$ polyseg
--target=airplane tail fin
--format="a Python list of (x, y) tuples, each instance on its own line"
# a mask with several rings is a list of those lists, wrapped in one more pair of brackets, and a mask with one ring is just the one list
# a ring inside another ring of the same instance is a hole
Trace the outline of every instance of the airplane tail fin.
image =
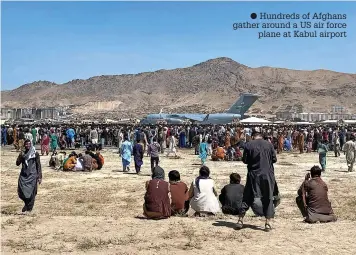
[(207, 121), (209, 117), (209, 114), (208, 114), (204, 117), (203, 121)]
[(240, 97), (230, 108), (227, 112), (228, 113), (237, 114), (241, 114), (239, 115), (243, 116), (253, 104), (259, 97), (258, 95), (249, 93), (245, 93), (240, 96)]

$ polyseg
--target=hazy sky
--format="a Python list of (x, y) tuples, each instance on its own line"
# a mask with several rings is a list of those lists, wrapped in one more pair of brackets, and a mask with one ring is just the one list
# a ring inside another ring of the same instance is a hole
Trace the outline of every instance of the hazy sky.
[[(21, 85), (38, 80), (45, 80), (62, 83), (78, 78), (83, 79), (98, 75), (135, 73), (190, 66), (209, 59), (219, 57), (227, 57), (251, 67), (268, 66), (307, 70), (320, 69), (329, 69), (337, 71), (355, 73), (356, 46), (356, 2), (257, 2), (102, 2), (2, 2), (2, 89), (12, 89)], [(325, 12), (347, 14), (347, 38), (325, 39), (315, 38), (311, 39), (301, 38), (275, 38), (257, 39), (257, 32), (262, 30), (246, 30), (234, 31), (231, 26), (235, 22), (251, 21), (250, 16), (251, 12), (290, 13)]]

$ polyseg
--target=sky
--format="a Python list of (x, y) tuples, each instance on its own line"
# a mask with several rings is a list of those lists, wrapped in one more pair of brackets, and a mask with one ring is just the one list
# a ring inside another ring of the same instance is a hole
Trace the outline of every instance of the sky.
[[(356, 73), (356, 52), (355, 48), (356, 36), (356, 2), (2, 2), (1, 19), (1, 80), (2, 90), (9, 90), (34, 81), (45, 80), (61, 84), (76, 79), (85, 79), (99, 75), (128, 74), (186, 67), (217, 57), (228, 57), (242, 64), (252, 67), (268, 66), (302, 70), (328, 69), (341, 72)], [(252, 20), (249, 15), (253, 13), (312, 13), (317, 12), (347, 14), (347, 19), (335, 22), (347, 22), (347, 29), (331, 30), (330, 31), (347, 31), (347, 38), (270, 38), (258, 39), (258, 33), (265, 29), (251, 29), (233, 30), (233, 22), (262, 22), (259, 18)]]

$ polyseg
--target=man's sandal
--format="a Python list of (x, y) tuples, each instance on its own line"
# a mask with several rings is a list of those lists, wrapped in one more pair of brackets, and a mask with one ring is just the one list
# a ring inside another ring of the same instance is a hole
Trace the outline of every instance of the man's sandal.
[(238, 230), (243, 228), (243, 221), (240, 219), (239, 219), (236, 225), (236, 229), (238, 229)]
[(265, 223), (265, 231), (268, 232), (272, 230), (272, 228), (270, 224), (269, 223)]

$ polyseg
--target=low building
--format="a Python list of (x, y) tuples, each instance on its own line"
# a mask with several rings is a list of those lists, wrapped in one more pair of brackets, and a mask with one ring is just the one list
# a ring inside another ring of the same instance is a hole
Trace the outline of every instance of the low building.
[[(286, 119), (299, 119), (305, 121), (313, 122), (329, 120), (347, 120), (356, 119), (356, 115), (355, 114), (341, 113), (294, 113), (288, 118), (284, 118)], [(279, 118), (282, 119), (284, 119), (283, 118)]]
[(1, 115), (9, 119), (13, 119), (30, 118), (37, 120), (46, 119), (57, 119), (60, 114), (61, 110), (54, 107), (50, 107), (48, 108), (22, 108), (18, 109), (6, 108), (1, 108)]

